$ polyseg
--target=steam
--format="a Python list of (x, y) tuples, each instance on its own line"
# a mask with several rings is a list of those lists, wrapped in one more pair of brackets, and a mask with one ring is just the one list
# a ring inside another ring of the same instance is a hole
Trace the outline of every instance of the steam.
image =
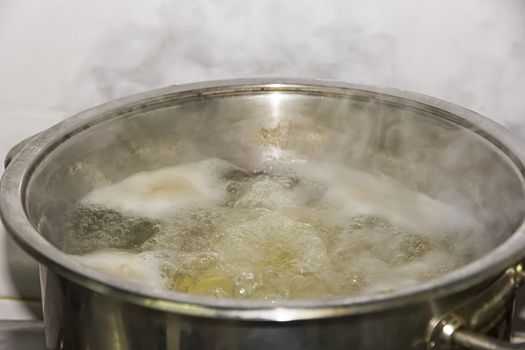
[(0, 103), (49, 107), (75, 112), (114, 98), (162, 86), (204, 80), (256, 76), (289, 76), (322, 78), (398, 87), (442, 98), (476, 110), (514, 128), (524, 115), (525, 103), (522, 94), (525, 89), (525, 40), (524, 2), (518, 0), (501, 2), (472, 0), (466, 1), (352, 1), (306, 2), (297, 0), (285, 1), (180, 1), (155, 0), (146, 2), (117, 0), (109, 2), (70, 3), (64, 0), (53, 0), (41, 5), (28, 1), (4, 2), (0, 7), (0, 38), (4, 48), (0, 55)]

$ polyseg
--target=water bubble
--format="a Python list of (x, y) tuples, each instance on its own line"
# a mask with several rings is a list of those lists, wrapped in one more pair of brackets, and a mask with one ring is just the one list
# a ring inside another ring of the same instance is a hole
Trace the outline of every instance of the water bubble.
[[(244, 171), (222, 161), (201, 162), (185, 165), (183, 170), (214, 184), (220, 184), (222, 200), (198, 203), (189, 201), (168, 212), (166, 202), (158, 208), (164, 215), (155, 215), (151, 202), (146, 216), (124, 214), (112, 208), (115, 201), (88, 206), (81, 204), (77, 209), (77, 216), (70, 230), (63, 235), (66, 251), (77, 254), (97, 249), (116, 248), (125, 249), (127, 256), (149, 256), (155, 263), (146, 266), (157, 270), (153, 275), (158, 288), (222, 298), (258, 299), (273, 302), (295, 298), (334, 297), (376, 292), (383, 293), (439, 276), (474, 259), (478, 255), (464, 247), (469, 245), (473, 231), (462, 227), (441, 229), (435, 217), (448, 217), (449, 209), (438, 202), (409, 191), (359, 173), (301, 162), (295, 171), (291, 166), (281, 169), (278, 165), (259, 171)], [(130, 276), (142, 270), (141, 259), (130, 259), (126, 261), (107, 259), (105, 270), (88, 258), (81, 261), (119, 276)], [(425, 225), (413, 225), (409, 215), (430, 219), (421, 220)], [(396, 195), (409, 201), (402, 204), (389, 201)], [(161, 169), (152, 174), (167, 181)], [(430, 203), (432, 210), (423, 209), (420, 203)], [(387, 199), (380, 197), (377, 188), (388, 194)], [(181, 174), (181, 170), (170, 168), (170, 174)], [(120, 184), (109, 191), (115, 194)], [(205, 194), (206, 187), (196, 189)], [(348, 176), (341, 180), (346, 171)]]

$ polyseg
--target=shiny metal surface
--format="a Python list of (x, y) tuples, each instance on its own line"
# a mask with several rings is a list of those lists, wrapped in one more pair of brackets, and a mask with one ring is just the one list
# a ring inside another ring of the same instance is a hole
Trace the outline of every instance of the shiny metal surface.
[[(450, 350), (460, 346), (466, 349), (488, 350), (493, 349), (525, 349), (525, 343), (511, 345), (509, 341), (502, 341), (497, 338), (509, 339), (510, 326), (509, 311), (513, 309), (515, 298), (515, 289), (521, 287), (523, 283), (523, 267), (521, 263), (509, 269), (497, 280), (480, 293), (472, 296), (471, 300), (457, 309), (451, 310), (441, 317), (434, 318), (430, 323), (429, 331), (428, 350)], [(492, 337), (486, 336), (488, 332)]]
[(15, 146), (14, 146), (10, 149), (5, 158), (4, 163), (4, 167), (7, 168), (7, 167), (13, 158), (29, 143), (36, 137), (39, 135), (37, 134), (18, 142)]
[(489, 337), (473, 332), (465, 330), (457, 330), (454, 335), (454, 344), (464, 349), (479, 350), (521, 350), (525, 349), (525, 344), (512, 344), (507, 341), (503, 341)]
[[(114, 101), (74, 116), (37, 136), (13, 158), (0, 184), (0, 212), (5, 226), (18, 243), (42, 263), (42, 284), (48, 348), (81, 349), (137, 349), (146, 347), (162, 349), (427, 349), (426, 330), (430, 320), (464, 304), (524, 255), (525, 237), (522, 223), (525, 198), (523, 182), (523, 155), (518, 141), (503, 128), (473, 112), (440, 100), (396, 90), (322, 81), (279, 79), (253, 79), (193, 84), (162, 89)], [(221, 157), (246, 168), (254, 168), (267, 162), (297, 158), (334, 161), (366, 171), (386, 174), (407, 185), (437, 198), (445, 193), (460, 193), (466, 204), (479, 206), (486, 215), (480, 218), (493, 243), (493, 249), (475, 262), (439, 278), (394, 292), (336, 299), (296, 300), (276, 303), (244, 300), (221, 300), (172, 292), (154, 292), (140, 285), (118, 280), (79, 264), (60, 251), (60, 233), (77, 199), (95, 187), (119, 180), (133, 173), (214, 156)], [(399, 140), (411, 140), (407, 145)]]
[[(221, 349), (242, 350), (257, 350), (274, 349), (278, 350), (357, 349), (427, 349), (426, 330), (428, 322), (433, 316), (467, 301), (481, 290), (475, 289), (448, 297), (403, 305), (392, 309), (378, 310), (364, 314), (286, 322), (225, 319), (217, 317), (198, 317), (162, 311), (124, 301), (120, 298), (95, 292), (47, 270), (46, 275), (44, 304), (47, 347), (51, 349), (124, 349), (217, 350)], [(500, 310), (510, 318), (512, 309)], [(506, 328), (506, 323), (494, 325), (498, 329)]]

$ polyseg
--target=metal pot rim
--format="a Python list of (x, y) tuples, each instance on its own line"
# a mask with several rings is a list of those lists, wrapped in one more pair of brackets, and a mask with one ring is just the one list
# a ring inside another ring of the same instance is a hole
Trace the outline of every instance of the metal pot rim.
[(347, 91), (406, 100), (412, 104), (429, 106), (458, 118), (456, 122), (461, 123), (499, 147), (513, 162), (523, 184), (525, 156), (519, 141), (508, 130), (472, 111), (442, 100), (398, 89), (373, 87), (359, 84), (307, 79), (273, 78), (253, 78), (204, 82), (166, 87), (122, 98), (90, 109), (68, 118), (32, 139), (13, 159), (3, 175), (0, 185), (0, 215), (7, 230), (22, 247), (41, 263), (79, 284), (90, 289), (148, 307), (181, 314), (206, 317), (233, 319), (284, 321), (332, 317), (377, 311), (452, 294), (467, 289), (492, 278), (523, 257), (525, 246), (525, 226), (523, 221), (512, 236), (485, 256), (448, 274), (421, 284), (393, 292), (344, 298), (295, 300), (279, 302), (219, 299), (173, 292), (157, 292), (137, 284), (118, 280), (78, 263), (46, 241), (29, 222), (25, 212), (25, 192), (28, 181), (41, 159), (60, 143), (80, 132), (106, 119), (110, 113), (114, 116), (143, 108), (148, 103), (159, 103), (172, 98), (203, 97), (231, 93), (242, 93), (276, 91), (289, 91), (343, 94)]

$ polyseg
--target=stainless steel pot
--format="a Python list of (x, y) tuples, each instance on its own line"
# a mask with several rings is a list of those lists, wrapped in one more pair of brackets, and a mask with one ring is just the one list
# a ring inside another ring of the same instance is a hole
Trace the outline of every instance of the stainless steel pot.
[[(523, 225), (525, 197), (523, 155), (515, 138), (505, 129), (473, 112), (440, 100), (402, 91), (333, 82), (273, 78), (211, 82), (169, 87), (117, 100), (78, 114), (18, 145), (5, 161), (9, 164), (0, 184), (2, 219), (8, 231), (21, 246), (40, 262), (41, 281), (47, 348), (53, 349), (452, 349), (459, 344), (472, 349), (521, 349), (525, 346), (506, 345), (515, 290), (523, 278), (521, 259), (525, 254), (525, 231)], [(322, 159), (349, 165), (368, 172), (385, 174), (413, 188), (445, 201), (460, 198), (455, 204), (472, 211), (482, 224), (492, 247), (483, 257), (464, 267), (425, 283), (394, 292), (336, 299), (299, 300), (278, 302), (221, 300), (172, 292), (154, 292), (143, 286), (116, 279), (79, 264), (61, 251), (61, 233), (79, 197), (96, 187), (119, 180), (135, 172), (214, 156), (223, 158), (247, 168), (255, 168), (266, 162), (293, 158)]]

